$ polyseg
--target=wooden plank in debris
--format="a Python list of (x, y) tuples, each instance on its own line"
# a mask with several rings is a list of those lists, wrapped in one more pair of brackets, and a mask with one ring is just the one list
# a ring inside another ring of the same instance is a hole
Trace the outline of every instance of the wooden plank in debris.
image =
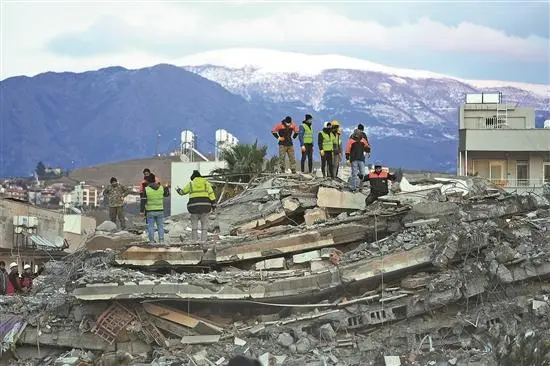
[(151, 303), (143, 303), (143, 307), (147, 313), (178, 324), (185, 326), (194, 330), (199, 334), (208, 335), (213, 335), (223, 333), (223, 328), (217, 326), (204, 320), (170, 307)]
[(203, 344), (216, 343), (220, 340), (220, 335), (202, 335), (198, 336), (186, 336), (182, 337), (181, 342), (181, 343), (186, 344)]

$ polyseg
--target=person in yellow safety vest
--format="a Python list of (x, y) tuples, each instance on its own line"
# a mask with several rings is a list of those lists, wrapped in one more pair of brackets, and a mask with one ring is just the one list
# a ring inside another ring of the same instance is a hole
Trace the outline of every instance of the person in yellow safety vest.
[(342, 129), (338, 120), (332, 120), (331, 123), (332, 130), (333, 148), (333, 164), (332, 162), (333, 170), (333, 177), (337, 177), (340, 164), (342, 157), (342, 153), (341, 144), (342, 146), (341, 137)]
[(313, 151), (314, 141), (313, 137), (314, 131), (313, 132), (312, 122), (313, 118), (310, 114), (305, 114), (305, 119), (302, 124), (299, 128), (299, 139), (301, 147), (302, 154), (301, 161), (301, 172), (304, 173), (305, 171), (305, 162), (307, 157), (308, 163), (308, 171), (311, 175), (312, 171), (313, 159)]
[(147, 221), (148, 234), (149, 244), (154, 244), (155, 224), (158, 232), (159, 243), (164, 243), (164, 198), (169, 195), (169, 187), (163, 187), (158, 183), (156, 181), (154, 176), (150, 176), (146, 178), (146, 183), (142, 183), (143, 195), (141, 202), (141, 207), (140, 212), (146, 215)]
[(332, 178), (334, 177), (333, 172), (333, 165), (332, 167), (333, 159), (333, 141), (331, 123), (329, 122), (325, 122), (322, 131), (318, 135), (318, 146), (320, 151), (321, 161), (321, 169), (324, 177), (328, 176)]
[(190, 178), (192, 181), (183, 188), (177, 187), (176, 192), (180, 195), (184, 195), (189, 194), (189, 200), (187, 206), (188, 211), (191, 215), (191, 224), (192, 228), (191, 237), (193, 242), (198, 242), (198, 223), (201, 222), (201, 240), (204, 244), (207, 240), (208, 230), (208, 221), (210, 212), (215, 210), (216, 197), (210, 182), (200, 174), (199, 170), (194, 170)]

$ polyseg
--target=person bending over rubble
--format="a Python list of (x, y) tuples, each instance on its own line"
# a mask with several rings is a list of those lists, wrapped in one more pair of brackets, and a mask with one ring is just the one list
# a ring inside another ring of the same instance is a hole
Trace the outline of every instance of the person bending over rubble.
[(156, 182), (154, 177), (149, 176), (147, 179), (147, 183), (142, 185), (144, 193), (141, 202), (141, 207), (140, 212), (147, 216), (147, 221), (149, 244), (155, 243), (154, 239), (155, 227), (155, 223), (157, 228), (159, 239), (159, 243), (164, 243), (164, 197), (168, 196), (168, 189), (161, 187), (159, 183)]
[(40, 267), (38, 271), (34, 274), (33, 273), (30, 265), (29, 264), (25, 264), (23, 269), (23, 273), (21, 277), (22, 281), (22, 286), (26, 291), (30, 291), (32, 288), (34, 279), (38, 277), (44, 270), (44, 266), (42, 264)]
[(191, 237), (193, 242), (198, 242), (198, 223), (200, 220), (201, 226), (201, 240), (203, 243), (207, 241), (208, 229), (208, 221), (210, 212), (215, 210), (216, 198), (212, 187), (208, 180), (202, 176), (198, 170), (194, 170), (190, 178), (192, 181), (183, 188), (177, 187), (176, 192), (180, 195), (184, 195), (189, 194), (189, 200), (187, 204), (188, 211), (191, 215), (191, 222), (192, 230)]
[(380, 197), (389, 194), (388, 180), (392, 181), (396, 181), (397, 179), (396, 175), (390, 173), (382, 170), (382, 164), (379, 162), (375, 163), (374, 171), (369, 172), (369, 174), (362, 180), (370, 182), (370, 193), (365, 200), (366, 207), (374, 202)]
[(8, 275), (7, 282), (6, 295), (11, 296), (15, 294), (20, 294), (26, 292), (21, 285), (20, 277), (18, 271), (18, 266), (16, 262), (12, 262), (9, 266), (10, 271)]

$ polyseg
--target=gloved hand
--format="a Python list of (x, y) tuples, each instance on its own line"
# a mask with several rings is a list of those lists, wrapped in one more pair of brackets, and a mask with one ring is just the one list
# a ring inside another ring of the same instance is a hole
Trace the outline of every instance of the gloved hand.
[(183, 195), (183, 192), (181, 188), (177, 188), (176, 191), (178, 194)]
[(320, 150), (320, 155), (323, 157), (325, 154), (324, 150)]
[(280, 136), (278, 139), (278, 141), (283, 141), (286, 139), (284, 137)]
[(301, 146), (301, 151), (304, 152), (306, 151), (306, 147), (305, 146)]

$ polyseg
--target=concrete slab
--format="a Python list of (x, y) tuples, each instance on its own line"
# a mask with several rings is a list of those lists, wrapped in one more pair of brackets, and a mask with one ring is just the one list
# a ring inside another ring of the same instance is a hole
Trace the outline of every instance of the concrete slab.
[(361, 210), (365, 209), (365, 195), (361, 193), (356, 193), (341, 191), (335, 188), (321, 187), (318, 189), (317, 203), (319, 207), (334, 209), (349, 210)]
[(156, 247), (150, 246), (145, 247), (139, 246), (133, 246), (117, 254), (115, 260), (117, 264), (139, 266), (147, 266), (168, 264), (171, 265), (196, 265), (201, 262), (203, 255), (203, 250), (198, 245), (196, 248), (188, 247), (189, 248), (161, 246)]
[(277, 258), (269, 259), (256, 263), (255, 266), (256, 270), (278, 269), (284, 269), (285, 267), (285, 259), (281, 257), (282, 258)]
[(313, 261), (317, 261), (321, 259), (321, 254), (319, 250), (314, 250), (316, 251), (312, 251), (294, 255), (292, 261), (296, 264), (309, 262)]
[(327, 220), (327, 216), (325, 210), (321, 208), (318, 207), (313, 209), (309, 209), (305, 211), (304, 218), (306, 226), (311, 226), (319, 222), (323, 222)]

